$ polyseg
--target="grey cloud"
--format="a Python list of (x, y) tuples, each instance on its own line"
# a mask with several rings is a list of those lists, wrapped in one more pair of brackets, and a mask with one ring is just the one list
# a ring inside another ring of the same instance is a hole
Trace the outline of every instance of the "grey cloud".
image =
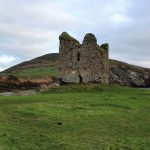
[(97, 37), (99, 43), (108, 42), (110, 45), (110, 58), (117, 59), (132, 63), (139, 65), (139, 61), (143, 66), (150, 67), (150, 49), (149, 51), (150, 43), (149, 41), (150, 37), (150, 9), (149, 11), (150, 1), (148, 0), (106, 0), (93, 1), (87, 0), (42, 0), (12, 0), (14, 1), (6, 0), (0, 0), (0, 54), (14, 55), (18, 58), (22, 58), (22, 60), (26, 60), (44, 54), (54, 52), (58, 52), (58, 37), (61, 32), (67, 31), (76, 38), (82, 42), (83, 36), (88, 32), (93, 32)]

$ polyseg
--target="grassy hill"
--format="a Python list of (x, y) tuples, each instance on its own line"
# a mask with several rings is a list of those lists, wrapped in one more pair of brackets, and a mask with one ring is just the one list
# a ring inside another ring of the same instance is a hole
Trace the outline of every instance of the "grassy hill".
[(71, 85), (50, 89), (47, 93), (30, 96), (18, 97), (20, 96), (4, 97), (0, 96), (0, 149), (3, 150), (98, 150), (149, 150), (150, 146), (150, 133), (149, 135), (150, 127), (150, 91), (148, 90), (126, 88), (117, 86), (101, 86), (97, 84), (89, 84), (87, 85)]
[[(56, 81), (59, 76), (58, 65), (59, 58), (58, 53), (53, 53), (55, 54), (48, 54), (34, 59), (30, 61), (24, 62), (8, 69), (3, 72), (0, 73), (0, 77), (1, 77), (5, 77), (6, 79), (3, 83), (0, 83), (0, 88), (2, 89), (4, 84), (4, 82), (7, 82), (8, 84), (7, 76), (13, 75), (17, 77), (18, 78), (29, 80), (31, 82), (33, 82), (32, 79), (39, 79), (48, 78), (54, 80), (52, 81)], [(144, 88), (150, 87), (150, 69), (137, 66), (133, 65), (123, 62), (115, 60), (110, 59), (109, 61), (110, 71), (110, 83), (113, 84), (117, 84), (125, 86), (134, 87), (146, 87)], [(1, 82), (1, 78), (0, 78), (0, 82)]]
[[(59, 58), (58, 53), (54, 53), (50, 54), (47, 54), (36, 58), (30, 61), (27, 61), (14, 66), (8, 69), (3, 72), (0, 73), (1, 77), (3, 75), (7, 75), (12, 74), (19, 77), (30, 78), (40, 77), (47, 76), (53, 76), (58, 77), (59, 74), (58, 69), (58, 60)], [(141, 73), (145, 74), (149, 73), (150, 75), (150, 69), (137, 66), (133, 65), (123, 62), (115, 60), (110, 59), (109, 61), (110, 63), (110, 70), (112, 70), (114, 68), (118, 68), (126, 70), (130, 70)]]
[(58, 62), (58, 54), (56, 53), (52, 53), (54, 54), (49, 54), (39, 57), (36, 58), (30, 61), (27, 61), (14, 66), (0, 73), (1, 76), (15, 75), (16, 77), (29, 78), (39, 78), (48, 76), (57, 77), (58, 75), (58, 64), (57, 66)]

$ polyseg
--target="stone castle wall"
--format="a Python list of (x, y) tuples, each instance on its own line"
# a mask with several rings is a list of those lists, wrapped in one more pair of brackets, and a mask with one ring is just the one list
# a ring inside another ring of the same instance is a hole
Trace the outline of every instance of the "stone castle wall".
[(81, 44), (67, 33), (66, 34), (65, 32), (61, 34), (59, 38), (60, 42), (59, 53), (60, 61), (59, 65), (60, 77), (63, 82), (70, 83), (85, 83), (92, 82), (109, 83), (109, 71), (108, 54), (109, 48), (108, 44), (104, 44), (100, 46), (97, 43), (97, 41), (94, 35), (90, 33), (91, 34), (86, 34), (82, 43), (83, 44)]

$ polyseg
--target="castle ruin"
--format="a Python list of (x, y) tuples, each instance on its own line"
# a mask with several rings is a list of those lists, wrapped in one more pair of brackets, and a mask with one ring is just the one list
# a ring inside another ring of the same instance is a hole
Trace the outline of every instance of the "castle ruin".
[(62, 82), (69, 83), (86, 83), (90, 82), (97, 83), (104, 83), (108, 84), (109, 82), (109, 62), (108, 58), (109, 56), (109, 45), (107, 44), (102, 44), (100, 47), (97, 43), (97, 39), (94, 35), (90, 33), (85, 35), (83, 42), (81, 44), (75, 39), (65, 32), (64, 32), (60, 35), (59, 40), (60, 40), (59, 55), (60, 59), (59, 66), (60, 78)]

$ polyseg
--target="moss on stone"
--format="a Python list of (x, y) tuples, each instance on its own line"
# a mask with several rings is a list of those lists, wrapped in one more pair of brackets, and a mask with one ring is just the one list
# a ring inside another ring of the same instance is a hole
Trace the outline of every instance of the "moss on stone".
[(59, 37), (60, 40), (64, 39), (62, 40), (74, 41), (78, 43), (79, 44), (80, 44), (78, 40), (77, 40), (71, 36), (66, 32), (63, 32)]
[(105, 43), (100, 46), (100, 47), (107, 51), (109, 50), (109, 44), (107, 43)]

